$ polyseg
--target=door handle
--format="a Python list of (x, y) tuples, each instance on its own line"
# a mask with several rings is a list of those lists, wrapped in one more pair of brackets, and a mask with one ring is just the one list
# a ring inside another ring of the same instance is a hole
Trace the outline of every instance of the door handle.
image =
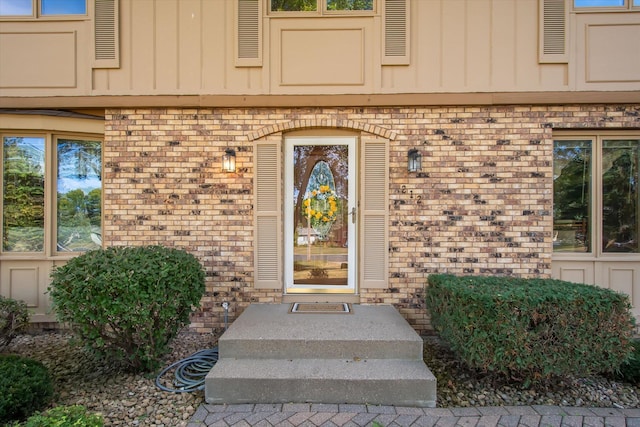
[(356, 209), (354, 206), (351, 211), (348, 215), (352, 215), (352, 223), (355, 224), (356, 220)]

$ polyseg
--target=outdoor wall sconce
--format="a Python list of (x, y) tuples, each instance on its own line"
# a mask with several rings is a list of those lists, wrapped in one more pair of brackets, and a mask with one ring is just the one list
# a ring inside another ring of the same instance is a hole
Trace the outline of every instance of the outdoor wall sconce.
[(222, 170), (225, 172), (231, 173), (236, 171), (236, 154), (233, 149), (227, 148), (224, 155), (222, 157)]
[(422, 156), (418, 149), (412, 149), (408, 151), (408, 172), (417, 172), (421, 170), (421, 162)]

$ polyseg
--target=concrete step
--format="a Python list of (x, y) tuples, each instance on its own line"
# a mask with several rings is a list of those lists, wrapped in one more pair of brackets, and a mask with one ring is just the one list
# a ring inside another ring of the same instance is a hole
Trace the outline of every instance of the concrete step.
[(370, 306), (354, 305), (351, 314), (317, 313), (289, 313), (290, 304), (255, 304), (248, 307), (218, 340), (219, 360), (207, 376), (205, 382), (205, 400), (212, 404), (308, 402), (370, 404), (433, 407), (436, 403), (436, 379), (423, 361), (423, 341), (393, 306)]
[(422, 360), (423, 341), (392, 306), (353, 306), (353, 314), (313, 314), (289, 313), (289, 304), (256, 304), (248, 307), (223, 335), (219, 341), (220, 358), (278, 359), (323, 358), (351, 359), (356, 358)]
[(271, 359), (221, 359), (207, 376), (205, 394), (207, 403), (213, 404), (228, 403), (279, 403), (296, 402), (329, 403), (374, 404), (425, 407), (436, 407), (436, 379), (422, 361), (383, 359), (299, 359), (295, 360)]

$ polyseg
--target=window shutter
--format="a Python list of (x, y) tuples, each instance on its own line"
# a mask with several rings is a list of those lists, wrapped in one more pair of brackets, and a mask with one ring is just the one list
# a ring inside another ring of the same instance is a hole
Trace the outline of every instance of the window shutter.
[(388, 207), (388, 145), (387, 140), (362, 138), (362, 158), (361, 179), (362, 185), (361, 210), (361, 257), (360, 264), (362, 268), (362, 288), (388, 288), (388, 218), (389, 214)]
[(236, 39), (236, 66), (242, 66), (249, 67), (262, 66), (262, 28), (261, 24), (262, 20), (262, 0), (237, 0), (236, 22), (237, 24)]
[(255, 197), (255, 247), (254, 251), (255, 288), (282, 289), (281, 268), (283, 256), (282, 252), (281, 219), (281, 199), (280, 154), (279, 145), (273, 141), (256, 143), (255, 149), (255, 175), (254, 179)]
[(383, 0), (383, 52), (382, 65), (409, 65), (409, 0)]
[(118, 0), (94, 0), (94, 59), (93, 68), (120, 68), (119, 55), (119, 9)]
[(567, 30), (566, 26), (568, 15), (568, 7), (565, 0), (539, 0), (540, 15), (539, 42), (539, 63), (564, 63), (568, 62), (567, 53)]

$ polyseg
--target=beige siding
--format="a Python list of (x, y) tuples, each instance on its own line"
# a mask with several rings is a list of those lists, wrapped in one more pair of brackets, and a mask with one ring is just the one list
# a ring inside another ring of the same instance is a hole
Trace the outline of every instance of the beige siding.
[[(0, 76), (2, 96), (99, 95), (233, 95), (451, 93), (480, 93), (640, 90), (638, 42), (640, 35), (640, 10), (617, 13), (568, 13), (567, 32), (569, 54), (567, 63), (542, 63), (538, 44), (540, 39), (540, 0), (409, 0), (408, 29), (406, 65), (385, 65), (383, 7), (368, 15), (301, 17), (263, 14), (256, 26), (261, 37), (260, 58), (242, 61), (237, 58), (237, 0), (119, 0), (119, 68), (93, 68), (93, 18), (68, 21), (40, 20), (5, 20), (0, 22), (0, 44), (3, 64), (27, 64), (29, 69), (54, 70), (44, 75), (23, 73), (19, 65), (5, 66)], [(34, 37), (42, 39), (37, 50), (24, 48), (34, 45)], [(51, 56), (64, 59), (64, 70)], [(602, 66), (614, 62), (616, 67)]]

